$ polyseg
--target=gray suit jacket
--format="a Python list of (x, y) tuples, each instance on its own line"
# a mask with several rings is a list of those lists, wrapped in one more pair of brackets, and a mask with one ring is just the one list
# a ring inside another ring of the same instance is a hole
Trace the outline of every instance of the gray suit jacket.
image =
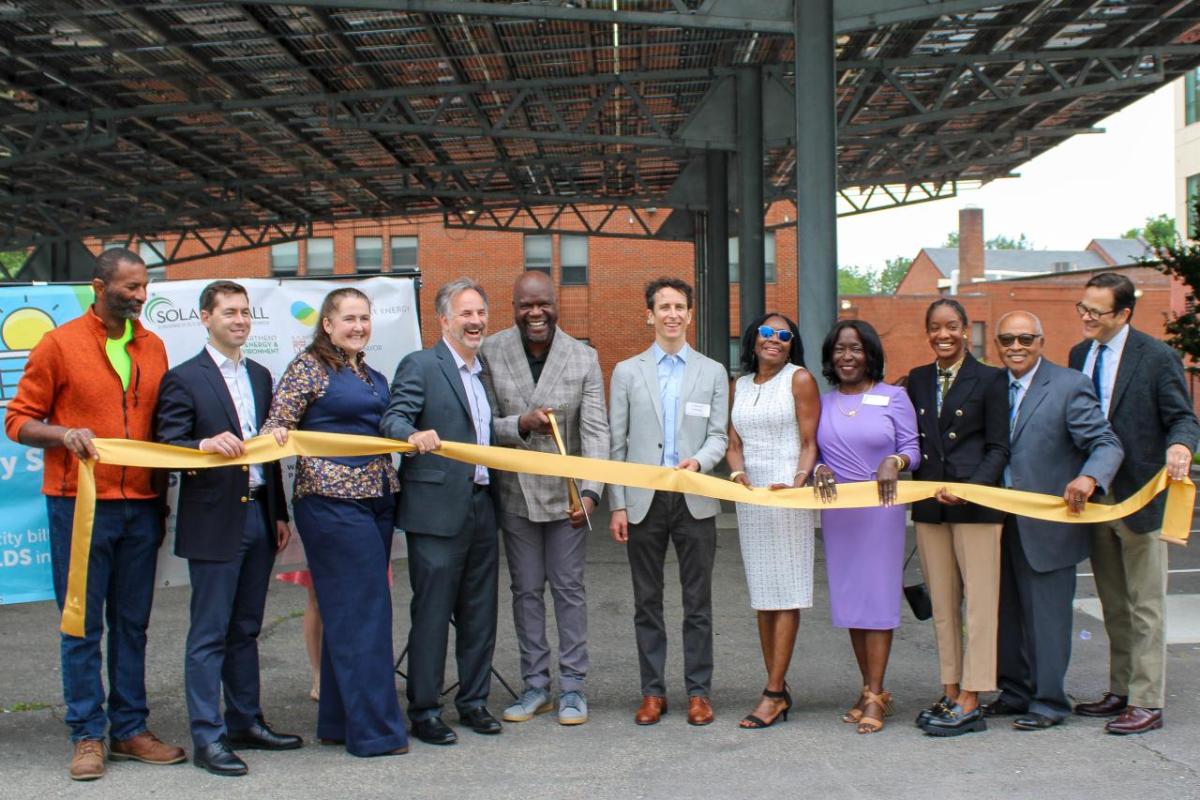
[[(1097, 482), (1097, 492), (1106, 492), (1124, 457), (1121, 444), (1105, 418), (1090, 380), (1078, 372), (1052, 363), (1042, 357), (1029, 389), (1020, 404), (1018, 418), (1011, 435), (1009, 467), (1012, 481), (1012, 488), (1061, 496), (1070, 481), (1081, 475), (1090, 476)], [(1059, 523), (1019, 517), (1017, 523), (1023, 548), (1032, 567), (1039, 572), (1047, 572), (1077, 564), (1089, 555), (1091, 526), (1085, 524)]]
[[(496, 444), (540, 452), (559, 453), (552, 435), (532, 433), (525, 439), (518, 432), (518, 417), (533, 408), (553, 407), (568, 454), (603, 459), (609, 456), (609, 430), (605, 406), (603, 378), (595, 350), (558, 329), (555, 334), (538, 383), (534, 384), (519, 330), (514, 326), (487, 338), (481, 347), (489, 368), (482, 374), (492, 408)], [(566, 519), (569, 506), (567, 481), (560, 478), (494, 471), (501, 509), (536, 522), (548, 522)], [(602, 494), (603, 484), (584, 480), (578, 488)]]
[[(1126, 451), (1126, 456), (1113, 482), (1113, 494), (1117, 500), (1123, 500), (1142, 487), (1164, 466), (1166, 448), (1173, 444), (1182, 444), (1194, 452), (1200, 439), (1200, 425), (1193, 410), (1180, 357), (1169, 345), (1131, 327), (1119, 362), (1113, 393), (1108, 412), (1109, 421)], [(1124, 519), (1125, 524), (1136, 533), (1147, 533), (1161, 529), (1166, 494), (1161, 494), (1145, 507)], [(1085, 340), (1071, 349), (1069, 363), (1073, 369), (1083, 370), (1092, 340)]]
[[(614, 369), (611, 381), (610, 419), (612, 460), (655, 465), (661, 464), (664, 444), (663, 413), (657, 375), (657, 368), (650, 349), (620, 363)], [(680, 459), (694, 458), (700, 463), (702, 472), (710, 472), (724, 456), (728, 441), (727, 435), (729, 379), (723, 366), (693, 349), (688, 357), (680, 395), (680, 407), (677, 417), (676, 446)], [(644, 519), (653, 499), (654, 491), (613, 485), (609, 489), (612, 510), (627, 509), (629, 523), (639, 523)], [(712, 517), (720, 512), (719, 500), (685, 494), (688, 510), (697, 520)], [(705, 408), (708, 415), (686, 412), (689, 403)]]
[[(381, 420), (382, 436), (404, 441), (415, 431), (434, 429), (442, 440), (475, 444), (476, 437), (468, 400), (452, 354), (444, 341), (440, 340), (432, 347), (410, 353), (399, 364), (391, 387), (389, 404)], [(475, 466), (429, 453), (402, 458), (399, 474), (402, 486), (398, 504), (396, 524), (407, 531), (442, 536), (454, 536), (464, 529), (471, 506)]]

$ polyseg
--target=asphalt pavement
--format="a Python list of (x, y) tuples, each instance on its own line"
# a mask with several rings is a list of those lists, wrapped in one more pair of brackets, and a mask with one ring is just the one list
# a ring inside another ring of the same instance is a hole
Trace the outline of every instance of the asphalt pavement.
[[(630, 581), (623, 548), (609, 539), (601, 516), (589, 543), (587, 576), (592, 667), (588, 685), (591, 720), (581, 727), (562, 727), (550, 713), (487, 738), (461, 729), (459, 745), (437, 748), (414, 741), (410, 755), (362, 760), (314, 741), (316, 705), (308, 699), (309, 673), (300, 632), (305, 590), (273, 581), (261, 644), (264, 710), (273, 727), (306, 736), (304, 749), (282, 753), (245, 752), (251, 771), (245, 778), (216, 778), (188, 764), (164, 767), (119, 762), (97, 783), (75, 784), (65, 776), (71, 749), (63, 721), (55, 610), (50, 602), (0, 608), (0, 798), (88, 797), (251, 798), (262, 800), (309, 798), (512, 798), (843, 797), (927, 798), (931, 797), (1200, 798), (1200, 641), (1170, 645), (1166, 728), (1143, 736), (1119, 737), (1104, 734), (1103, 721), (1072, 717), (1065, 725), (1043, 732), (1017, 732), (1002, 720), (983, 733), (948, 739), (928, 738), (911, 724), (916, 713), (939, 695), (932, 625), (906, 615), (895, 641), (887, 682), (899, 708), (880, 734), (860, 735), (839, 719), (861, 686), (845, 632), (830, 627), (821, 548), (818, 552), (816, 606), (804, 612), (789, 681), (797, 702), (789, 721), (761, 731), (739, 730), (737, 720), (752, 709), (764, 680), (753, 611), (749, 607), (732, 514), (722, 514), (714, 579), (716, 723), (704, 728), (688, 727), (679, 642), (680, 614), (677, 569), (668, 564), (669, 713), (658, 726), (640, 728), (631, 721), (639, 699)], [(158, 591), (151, 624), (147, 672), (152, 731), (191, 750), (181, 682), (189, 591), (185, 587)], [(1095, 698), (1106, 688), (1107, 645), (1101, 621), (1077, 611), (1069, 691), (1079, 699)], [(519, 685), (518, 658), (508, 597), (506, 568), (503, 564), (496, 669)], [(1200, 555), (1193, 549), (1172, 548), (1171, 594), (1185, 598), (1200, 593)], [(409, 594), (404, 561), (395, 561), (395, 640), (401, 648), (407, 635)], [(1080, 568), (1079, 598), (1095, 596), (1086, 561)], [(489, 708), (498, 715), (509, 699), (495, 683)], [(458, 726), (451, 702), (445, 720)], [(448, 683), (453, 681), (453, 656), (448, 659)], [(914, 560), (909, 578), (920, 579)]]

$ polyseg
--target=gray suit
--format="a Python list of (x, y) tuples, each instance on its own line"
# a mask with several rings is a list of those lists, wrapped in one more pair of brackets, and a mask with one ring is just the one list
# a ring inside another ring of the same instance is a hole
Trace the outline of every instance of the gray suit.
[[(475, 467), (431, 453), (403, 458), (400, 473), (402, 487), (397, 513), (397, 525), (406, 530), (412, 590), (408, 685), (409, 717), (417, 721), (439, 716), (449, 627), (453, 615), (456, 626), (456, 655), (460, 685), (454, 702), (460, 713), (483, 706), (488, 696), (497, 617), (498, 550), (495, 511), (490, 487), (475, 483)], [(399, 365), (391, 387), (390, 402), (380, 423), (383, 436), (404, 441), (415, 431), (434, 429), (444, 441), (477, 442), (469, 401), (452, 353), (443, 340), (432, 347), (408, 354)]]
[[(1088, 556), (1092, 525), (1061, 523), (1009, 516), (1004, 523), (998, 651), (998, 682), (1004, 702), (1058, 721), (1071, 711), (1063, 683), (1070, 658), (1076, 565)], [(1098, 493), (1106, 492), (1124, 457), (1122, 447), (1104, 416), (1090, 381), (1079, 373), (1042, 359), (1037, 367), (1011, 432), (1009, 475), (1011, 488), (1060, 495), (1074, 478), (1084, 474), (1096, 480)]]
[[(689, 696), (710, 695), (713, 663), (712, 644), (711, 578), (716, 546), (715, 519), (721, 504), (711, 498), (614, 486), (610, 487), (611, 508), (627, 510), (630, 525), (627, 553), (630, 562), (635, 604), (635, 625), (643, 696), (665, 696), (666, 631), (663, 617), (664, 563), (668, 542), (673, 542), (678, 556), (684, 613), (683, 631), (685, 679)], [(656, 465), (663, 463), (664, 417), (656, 365), (650, 349), (615, 366), (611, 382), (610, 423), (612, 460)], [(723, 457), (727, 446), (729, 376), (720, 364), (691, 349), (683, 373), (676, 416), (675, 444), (679, 459), (695, 458), (704, 472), (710, 472)]]
[[(565, 479), (495, 471), (513, 599), (513, 613), (520, 651), (523, 680), (527, 687), (548, 689), (550, 682), (550, 651), (546, 636), (544, 592), (548, 581), (553, 598), (558, 632), (560, 686), (564, 692), (581, 690), (588, 670), (586, 598), (584, 580), (588, 527), (573, 528), (568, 518), (569, 498)], [(552, 436), (534, 433), (522, 438), (518, 429), (518, 417), (533, 408), (552, 407), (568, 454), (603, 459), (609, 456), (609, 431), (605, 408), (603, 380), (596, 352), (560, 329), (556, 330), (538, 381), (535, 385), (519, 330), (514, 326), (485, 339), (482, 350), (489, 366), (483, 376), (494, 415), (493, 422), (497, 444), (528, 450), (558, 453)], [(579, 489), (599, 497), (604, 485), (586, 480)]]

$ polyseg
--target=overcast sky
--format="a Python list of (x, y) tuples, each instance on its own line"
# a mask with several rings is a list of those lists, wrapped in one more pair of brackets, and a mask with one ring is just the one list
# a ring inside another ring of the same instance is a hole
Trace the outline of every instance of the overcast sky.
[(942, 246), (947, 232), (957, 229), (958, 210), (968, 204), (984, 209), (985, 238), (1001, 234), (1015, 239), (1024, 232), (1037, 249), (1083, 249), (1092, 238), (1116, 237), (1132, 227), (1141, 226), (1146, 217), (1174, 213), (1173, 171), (1174, 167), (1173, 89), (1168, 85), (1099, 123), (1106, 133), (1075, 136), (1015, 170), (1021, 177), (994, 181), (979, 190), (960, 191), (957, 197), (915, 206), (840, 218), (838, 226), (839, 264), (883, 269), (885, 259), (900, 255), (914, 257), (923, 246)]

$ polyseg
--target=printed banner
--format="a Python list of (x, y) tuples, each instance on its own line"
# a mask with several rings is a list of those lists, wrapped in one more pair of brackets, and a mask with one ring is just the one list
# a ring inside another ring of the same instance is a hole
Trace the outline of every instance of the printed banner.
[[(350, 285), (361, 290), (372, 299), (372, 338), (367, 350), (368, 363), (390, 378), (403, 355), (421, 346), (415, 281), (411, 278), (380, 277), (354, 281), (327, 281), (248, 279), (239, 281), (249, 293), (253, 319), (252, 332), (243, 352), (265, 366), (277, 380), (293, 357), (310, 343), (324, 296), (332, 290)], [(53, 599), (46, 506), (41, 491), (42, 451), (23, 447), (0, 436), (0, 604)], [(13, 396), (30, 351), (47, 331), (80, 315), (92, 303), (91, 285), (44, 285), (0, 288), (0, 401), (5, 409)], [(170, 364), (177, 364), (199, 353), (207, 339), (198, 311), (199, 296), (208, 279), (151, 283), (141, 321), (164, 341)], [(168, 538), (160, 551), (157, 577), (159, 586), (187, 584), (187, 562), (173, 556), (174, 516), (168, 521)], [(292, 544), (276, 559), (280, 568), (304, 563), (298, 536), (292, 536)], [(284, 462), (285, 485), (290, 495), (293, 459)], [(177, 474), (173, 474), (168, 502), (174, 510)]]

